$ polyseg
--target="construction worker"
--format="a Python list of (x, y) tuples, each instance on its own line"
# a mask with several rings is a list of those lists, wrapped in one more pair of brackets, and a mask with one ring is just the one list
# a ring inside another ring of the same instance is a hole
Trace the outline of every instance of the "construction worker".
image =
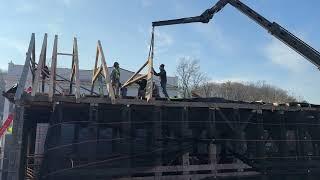
[(153, 84), (152, 91), (153, 91), (152, 94), (153, 97), (158, 98), (160, 97), (159, 90), (159, 89), (155, 82), (153, 82), (152, 86)]
[(161, 64), (159, 68), (160, 70), (160, 72), (158, 73), (153, 69), (154, 74), (155, 76), (159, 76), (160, 78), (160, 83), (163, 93), (165, 96), (165, 97), (169, 99), (169, 97), (166, 89), (167, 79), (166, 72), (164, 68), (165, 65), (163, 64)]
[(125, 87), (121, 87), (120, 90), (121, 94), (120, 92), (122, 98), (123, 98), (127, 96), (127, 88)]
[(141, 99), (145, 98), (146, 92), (147, 81), (146, 79), (142, 79), (142, 80), (136, 82), (136, 85), (137, 83), (139, 87), (138, 92), (138, 98)]
[(115, 96), (118, 97), (119, 97), (120, 85), (120, 69), (119, 64), (118, 62), (114, 62), (113, 69), (110, 76), (112, 87), (115, 93)]

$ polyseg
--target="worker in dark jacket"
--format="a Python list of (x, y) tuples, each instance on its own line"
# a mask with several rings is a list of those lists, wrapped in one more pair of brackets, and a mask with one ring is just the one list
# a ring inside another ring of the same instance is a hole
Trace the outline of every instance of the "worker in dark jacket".
[(161, 77), (160, 78), (160, 84), (162, 88), (163, 93), (167, 99), (168, 98), (169, 98), (166, 88), (167, 81), (167, 77), (166, 72), (164, 68), (165, 65), (163, 64), (161, 64), (159, 68), (160, 70), (160, 71), (158, 74), (154, 69), (153, 72), (154, 70), (154, 75), (157, 76)]
[(112, 87), (115, 93), (115, 96), (118, 97), (119, 97), (120, 83), (120, 69), (119, 64), (118, 62), (114, 62), (114, 67), (112, 71), (110, 76)]
[(138, 92), (138, 98), (141, 99), (145, 98), (146, 92), (147, 80), (145, 79), (143, 79), (135, 83), (138, 84), (139, 87)]

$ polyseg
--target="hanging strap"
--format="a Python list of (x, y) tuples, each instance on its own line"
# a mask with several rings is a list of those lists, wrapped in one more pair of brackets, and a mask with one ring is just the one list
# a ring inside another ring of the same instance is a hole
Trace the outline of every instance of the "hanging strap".
[(152, 27), (151, 41), (150, 44), (148, 58), (152, 58), (153, 60), (154, 52), (154, 27)]

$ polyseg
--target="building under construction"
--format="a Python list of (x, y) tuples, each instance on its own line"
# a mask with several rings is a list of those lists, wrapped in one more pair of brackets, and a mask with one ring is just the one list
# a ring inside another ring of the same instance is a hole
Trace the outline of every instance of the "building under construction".
[[(320, 173), (320, 106), (304, 103), (271, 104), (259, 102), (248, 102), (230, 101), (218, 98), (166, 99), (153, 97), (153, 48), (154, 36), (152, 35), (149, 55), (146, 62), (122, 87), (126, 87), (141, 79), (147, 79), (146, 97), (141, 99), (127, 96), (116, 96), (111, 86), (107, 64), (100, 41), (98, 41), (95, 66), (93, 70), (91, 89), (85, 89), (88, 93), (84, 95), (80, 93), (79, 66), (77, 42), (74, 38), (73, 50), (71, 54), (58, 52), (58, 36), (54, 40), (51, 67), (46, 69), (47, 35), (44, 36), (43, 43), (38, 63), (35, 58), (35, 34), (31, 38), (22, 74), (16, 89), (4, 95), (15, 104), (14, 112), (13, 135), (6, 178), (11, 180), (34, 179), (50, 180), (57, 179), (78, 179), (152, 180), (168, 180), (179, 179), (184, 180), (227, 179), (286, 179), (299, 180), (303, 179), (316, 180)], [(238, 0), (220, 0), (217, 4), (199, 16), (165, 21), (154, 22), (152, 27), (193, 22), (207, 22), (228, 3), (232, 5), (267, 29), (275, 36), (300, 53), (319, 68), (320, 64), (320, 53), (293, 35), (276, 23), (270, 22)], [(65, 79), (70, 85), (67, 94), (57, 92), (57, 81), (60, 76), (56, 72), (56, 66), (59, 55), (72, 56), (71, 78)], [(94, 92), (94, 84), (102, 79), (109, 94), (105, 95)], [(25, 87), (27, 73), (32, 73), (32, 88)], [(47, 93), (42, 87), (46, 86), (44, 76), (49, 80)], [(146, 67), (147, 74), (139, 73)], [(39, 140), (44, 143), (39, 145)]]

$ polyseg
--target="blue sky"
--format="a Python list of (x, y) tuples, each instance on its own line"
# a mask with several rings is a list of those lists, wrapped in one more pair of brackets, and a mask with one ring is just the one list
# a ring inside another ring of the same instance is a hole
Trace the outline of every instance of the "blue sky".
[[(72, 39), (75, 35), (78, 39), (80, 68), (89, 69), (93, 67), (97, 40), (101, 40), (109, 66), (115, 60), (119, 61), (121, 67), (135, 71), (144, 63), (147, 57), (151, 26), (151, 21), (198, 15), (218, 1), (216, 0), (108, 0), (103, 1), (93, 0), (40, 0), (14, 0), (8, 1), (2, 0), (0, 8), (0, 18), (2, 26), (0, 32), (0, 67), (5, 70), (9, 61), (19, 64), (23, 63), (26, 49), (32, 32), (36, 33), (37, 52), (39, 51), (44, 32), (49, 34), (49, 49), (48, 56), (51, 57), (52, 41), (55, 33), (59, 35), (59, 52), (71, 52), (72, 46)], [(175, 70), (178, 60), (183, 57), (199, 60), (203, 71), (214, 81), (222, 82), (227, 80), (238, 81), (264, 81), (287, 90), (296, 96), (301, 96), (310, 102), (320, 104), (320, 98), (318, 94), (320, 86), (320, 72), (310, 63), (290, 49), (283, 45), (255, 23), (232, 7), (228, 6), (217, 14), (209, 24), (193, 24), (156, 28), (155, 50), (155, 67), (164, 62), (169, 75), (175, 75)], [(320, 47), (320, 23), (318, 19), (320, 15), (320, 1), (316, 0), (291, 0), (241, 0), (271, 21), (275, 21), (295, 34), (317, 49)], [(68, 67), (71, 63), (71, 59), (65, 57), (58, 59), (60, 67)]]

